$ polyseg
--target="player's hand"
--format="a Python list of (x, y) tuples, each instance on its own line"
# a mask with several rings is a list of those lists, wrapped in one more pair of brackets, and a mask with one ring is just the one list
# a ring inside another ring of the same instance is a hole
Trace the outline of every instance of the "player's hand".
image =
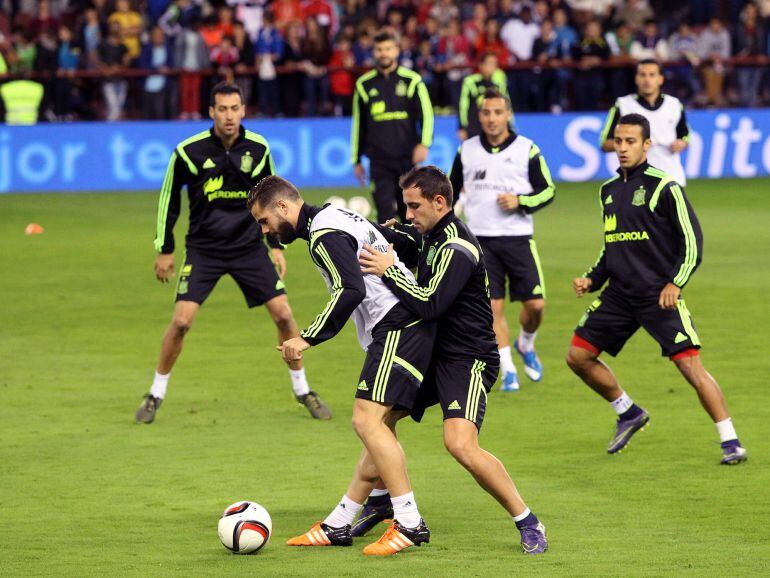
[(357, 163), (354, 167), (354, 174), (356, 178), (361, 186), (366, 186), (366, 171), (364, 167), (361, 163)]
[(573, 289), (577, 297), (580, 297), (586, 293), (589, 292), (592, 285), (592, 281), (590, 278), (583, 277), (579, 278), (573, 278)]
[(500, 193), (497, 198), (497, 202), (500, 207), (503, 211), (510, 212), (517, 210), (520, 206), (518, 196), (513, 194), (507, 193)]
[(659, 298), (659, 306), (663, 309), (675, 309), (682, 289), (675, 284), (668, 282), (661, 292)]
[(284, 361), (289, 362), (302, 359), (302, 352), (310, 348), (312, 346), (301, 337), (298, 336), (285, 341), (280, 345), (275, 348), (281, 352)]
[(287, 263), (282, 249), (272, 248), (271, 252), (271, 256), (274, 263), (277, 268), (278, 273), (280, 278), (283, 279), (285, 275), (287, 267)]
[(174, 258), (173, 254), (164, 254), (162, 253), (157, 256), (154, 266), (156, 278), (159, 281), (166, 284), (174, 274)]
[(459, 129), (457, 133), (458, 137), (460, 141), (466, 141), (468, 137), (468, 133), (466, 129)]
[(391, 218), (386, 221), (386, 222), (380, 225), (386, 228), (393, 228), (397, 222), (397, 219), (393, 218)]
[(684, 150), (688, 145), (688, 143), (682, 139), (675, 139), (670, 146), (670, 150), (674, 153), (678, 153)]
[(387, 253), (382, 253), (372, 246), (368, 244), (364, 244), (363, 249), (359, 256), (359, 263), (364, 274), (371, 274), (382, 277), (387, 269), (395, 263), (394, 245), (390, 243)]
[(412, 164), (417, 165), (424, 162), (426, 160), (428, 153), (428, 148), (422, 144), (418, 144), (413, 148), (412, 159)]

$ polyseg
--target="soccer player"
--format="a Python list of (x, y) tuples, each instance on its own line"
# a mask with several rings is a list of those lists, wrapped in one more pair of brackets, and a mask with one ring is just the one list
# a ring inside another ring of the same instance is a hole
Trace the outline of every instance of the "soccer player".
[(398, 64), (399, 49), (394, 36), (388, 32), (380, 32), (374, 38), (374, 56), (376, 68), (357, 78), (353, 98), (351, 140), (352, 160), (356, 177), (363, 187), (366, 182), (365, 170), (361, 162), (362, 154), (370, 158), (371, 179), (374, 183), (373, 198), (376, 206), (379, 223), (399, 215), (404, 220), (405, 210), (398, 185), (399, 177), (414, 166), (425, 161), (433, 139), (434, 121), (433, 110), (427, 89), (419, 74)]
[(468, 470), (480, 486), (494, 497), (511, 516), (520, 532), (524, 553), (539, 554), (547, 549), (545, 527), (525, 504), (503, 464), (494, 456), (480, 447), (478, 437), (486, 410), (487, 394), (497, 379), (499, 363), (487, 282), (487, 274), (480, 245), (467, 226), (452, 211), (452, 187), (446, 175), (434, 166), (415, 167), (401, 178), (400, 184), (411, 225), (396, 225), (389, 238), (399, 252), (419, 250), (416, 286), (398, 265), (392, 245), (385, 253), (378, 247), (366, 246), (359, 259), (364, 272), (381, 276), (384, 283), (410, 312), (422, 319), (437, 322), (437, 334), (431, 367), (421, 388), (418, 402), (411, 414), (418, 422), (427, 407), (439, 403), (444, 414), (444, 444), (455, 459)]
[[(264, 179), (252, 189), (248, 199), (249, 210), (265, 232), (276, 234), (281, 242), (287, 244), (299, 237), (307, 242), (311, 258), (318, 268), (328, 287), (331, 297), (325, 308), (299, 336), (285, 340), (279, 348), (287, 362), (301, 359), (303, 352), (334, 337), (352, 315), (356, 326), (360, 344), (366, 352), (366, 359), (359, 380), (353, 412), (353, 425), (365, 448), (348, 489), (340, 502), (322, 523), (313, 525), (309, 531), (288, 541), (289, 546), (348, 546), (352, 544), (351, 524), (374, 486), (374, 470), (382, 472), (382, 480), (390, 492), (395, 521), (387, 540), (375, 542), (364, 549), (367, 555), (388, 555), (429, 541), (430, 533), (418, 510), (407, 474), (405, 457), (395, 433), (395, 423), (411, 410), (430, 359), (435, 333), (435, 324), (422, 321), (404, 307), (377, 276), (363, 274), (357, 258), (365, 243), (386, 249), (388, 244), (380, 229), (355, 212), (328, 205), (322, 208), (306, 205), (294, 185), (279, 177), (271, 176)], [(394, 266), (413, 284), (414, 275), (397, 259)]]
[[(244, 129), (241, 124), (245, 111), (241, 89), (235, 84), (219, 83), (211, 91), (209, 113), (214, 123), (213, 127), (180, 143), (172, 154), (160, 195), (157, 222), (155, 274), (160, 282), (167, 283), (174, 274), (174, 243), (173, 228), (180, 214), (182, 186), (187, 186), (190, 211), (185, 257), (176, 288), (176, 302), (171, 323), (165, 332), (153, 383), (136, 414), (137, 422), (152, 423), (165, 397), (170, 373), (182, 349), (184, 339), (202, 305), (223, 275), (230, 274), (239, 286), (250, 308), (264, 304), (278, 330), (280, 342), (299, 334), (285, 292), (283, 278), (286, 262), (279, 242), (271, 241), (272, 262), (260, 232), (244, 204), (250, 187), (275, 171), (267, 140), (258, 134)], [(317, 419), (331, 419), (331, 412), (316, 393), (310, 390), (301, 361), (291, 361), (289, 370), (295, 397)]]
[(681, 187), (686, 186), (686, 177), (679, 153), (688, 147), (690, 130), (687, 122), (683, 104), (676, 97), (660, 92), (664, 79), (662, 66), (656, 60), (646, 59), (637, 63), (635, 79), (638, 92), (618, 98), (615, 104), (610, 110), (600, 137), (600, 144), (605, 152), (615, 152), (614, 130), (619, 118), (631, 113), (643, 115), (650, 122), (652, 143), (648, 154), (650, 165), (670, 175)]
[[(506, 73), (499, 68), (498, 58), (494, 52), (487, 52), (482, 55), (479, 64), (479, 72), (468, 76), (463, 80), (458, 110), (459, 130), (458, 137), (463, 141), (481, 133), (481, 125), (479, 121), (479, 111), (482, 99), (487, 89), (495, 88), (504, 95), (508, 96)], [(513, 123), (513, 113), (510, 121)]]
[(533, 238), (534, 226), (532, 214), (554, 201), (555, 188), (546, 161), (533, 141), (510, 129), (513, 114), (510, 100), (507, 95), (495, 89), (488, 89), (481, 98), (479, 116), (482, 135), (463, 141), (455, 158), (450, 177), (454, 191), (462, 193), (465, 221), (482, 246), (489, 278), (494, 327), (500, 358), (503, 391), (518, 391), (519, 382), (511, 351), (509, 330), (504, 311), (506, 276), (509, 281), (510, 300), (523, 302), (519, 318), (521, 328), (514, 347), (523, 360), (525, 372), (532, 381), (541, 381), (543, 369), (534, 347), (537, 330), (541, 324), (545, 303), (545, 286), (536, 245)]
[(720, 463), (730, 465), (745, 461), (748, 455), (739, 441), (719, 386), (703, 366), (699, 354), (701, 343), (681, 292), (701, 262), (703, 240), (698, 220), (681, 186), (669, 175), (648, 164), (647, 153), (651, 146), (649, 121), (641, 115), (631, 114), (620, 117), (614, 130), (615, 150), (621, 165), (616, 176), (602, 185), (600, 195), (604, 226), (604, 244), (598, 260), (583, 276), (573, 280), (573, 288), (577, 296), (606, 287), (588, 308), (575, 331), (567, 358), (568, 365), (588, 385), (609, 403), (618, 415), (616, 430), (607, 451), (611, 454), (621, 451), (635, 433), (645, 427), (651, 417), (620, 386), (614, 374), (598, 357), (603, 350), (615, 357), (626, 342), (641, 325), (660, 345), (663, 355), (669, 357), (697, 393), (702, 405), (714, 422), (722, 442), (723, 457)]

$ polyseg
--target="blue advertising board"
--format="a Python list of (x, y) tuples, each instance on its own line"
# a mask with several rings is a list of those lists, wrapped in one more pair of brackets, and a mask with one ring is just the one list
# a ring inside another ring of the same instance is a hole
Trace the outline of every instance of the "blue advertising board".
[[(0, 126), (0, 192), (55, 192), (148, 190), (160, 188), (172, 149), (177, 143), (209, 126), (207, 122), (153, 122), (42, 124), (30, 127)], [(749, 177), (770, 175), (770, 110), (738, 110), (692, 111), (687, 115), (693, 132), (690, 146), (683, 157), (688, 178)], [(332, 187), (355, 186), (349, 155), (350, 119), (247, 119), (244, 123), (247, 128), (263, 134), (269, 141), (278, 173), (301, 187)], [(517, 130), (531, 138), (541, 147), (556, 181), (583, 181), (609, 178), (616, 165), (614, 155), (600, 152), (598, 138), (605, 118), (599, 113), (570, 113), (557, 116), (548, 114), (520, 114), (516, 116)], [(446, 170), (450, 168), (458, 145), (455, 118), (436, 118), (435, 140), (428, 161)]]

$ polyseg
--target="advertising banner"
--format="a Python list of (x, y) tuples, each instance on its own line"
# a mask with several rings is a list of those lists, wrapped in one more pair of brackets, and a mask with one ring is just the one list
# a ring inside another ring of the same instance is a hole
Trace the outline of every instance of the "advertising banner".
[[(160, 188), (172, 149), (180, 141), (210, 126), (207, 122), (157, 121), (153, 122), (40, 124), (32, 127), (0, 126), (0, 192), (59, 192), (151, 190)], [(737, 110), (689, 111), (688, 119), (693, 131), (690, 146), (683, 156), (687, 178), (753, 177), (770, 175), (770, 110)], [(245, 119), (244, 126), (265, 136), (269, 141), (278, 173), (301, 187), (347, 187), (356, 185), (350, 162), (350, 119)], [(562, 115), (540, 114), (517, 114), (516, 130), (536, 141), (547, 159), (553, 178), (558, 181), (582, 181), (607, 179), (617, 166), (614, 155), (601, 152), (598, 141), (605, 117), (600, 113), (570, 113)], [(439, 116), (436, 120), (436, 134), (428, 161), (448, 171), (459, 144), (456, 135), (456, 118)]]

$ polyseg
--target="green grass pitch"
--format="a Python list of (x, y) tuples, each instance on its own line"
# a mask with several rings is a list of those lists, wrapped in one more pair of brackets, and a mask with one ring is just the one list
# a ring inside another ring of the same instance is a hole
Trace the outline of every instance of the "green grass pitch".
[[(559, 185), (555, 204), (536, 215), (536, 233), (548, 290), (546, 317), (537, 342), (546, 377), (539, 385), (523, 380), (520, 394), (491, 393), (481, 443), (504, 462), (526, 500), (548, 527), (551, 547), (546, 556), (522, 556), (513, 523), (442, 447), (440, 413), (432, 409), (421, 424), (403, 423), (400, 429), (419, 506), (433, 533), (431, 544), (390, 559), (366, 559), (360, 552), (369, 539), (358, 539), (352, 548), (291, 549), (284, 542), (327, 514), (345, 489), (361, 447), (349, 425), (352, 401), (362, 358), (350, 323), (338, 337), (306, 354), (308, 378), (336, 412), (331, 423), (315, 422), (292, 400), (287, 372), (274, 349), (275, 332), (263, 309), (248, 310), (233, 280), (224, 278), (198, 317), (170, 383), (168, 396), (153, 426), (134, 425), (133, 413), (150, 384), (161, 336), (172, 311), (173, 287), (155, 282), (152, 270), (156, 193), (0, 196), (0, 574), (90, 576), (495, 576), (768, 575), (770, 555), (770, 435), (768, 374), (770, 213), (766, 180), (693, 181), (687, 189), (705, 231), (705, 261), (684, 293), (704, 344), (703, 361), (723, 387), (740, 437), (752, 456), (746, 466), (718, 467), (720, 452), (716, 432), (694, 394), (648, 336), (640, 331), (617, 359), (607, 359), (631, 395), (652, 413), (652, 427), (638, 436), (621, 456), (604, 453), (613, 428), (614, 412), (569, 372), (563, 360), (573, 328), (589, 301), (572, 296), (570, 281), (597, 258), (601, 236), (596, 183)], [(223, 508), (239, 498), (257, 500), (273, 514), (274, 534), (268, 547), (257, 556), (235, 557), (218, 543), (215, 524)], [(287, 288), (298, 323), (306, 326), (327, 301), (326, 290), (300, 242), (288, 249)], [(34, 221), (46, 228), (41, 236), (24, 236), (24, 227)], [(307, 191), (309, 200), (319, 202), (333, 191)], [(519, 308), (508, 307), (512, 323)]]

